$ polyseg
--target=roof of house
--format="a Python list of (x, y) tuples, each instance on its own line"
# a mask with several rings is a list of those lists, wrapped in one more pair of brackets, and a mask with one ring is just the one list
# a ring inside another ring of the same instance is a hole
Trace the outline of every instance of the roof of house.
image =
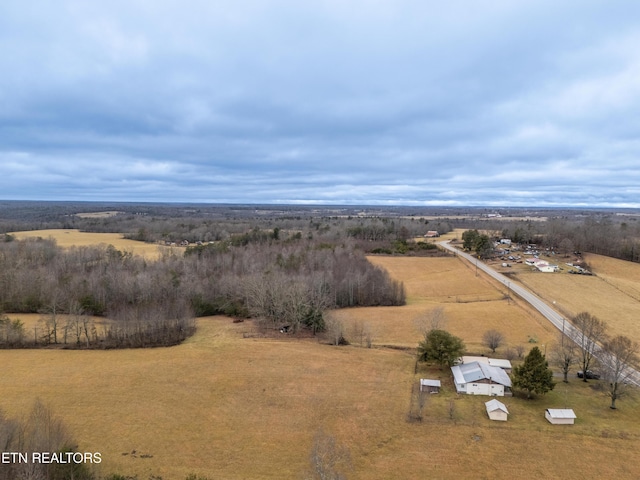
[(506, 359), (496, 359), (487, 357), (469, 356), (462, 356), (462, 362), (463, 364), (475, 362), (483, 363), (495, 367), (510, 369), (512, 368), (511, 362)]
[(501, 384), (508, 387), (511, 387), (511, 380), (505, 371), (501, 368), (488, 365), (476, 361), (476, 362), (467, 363), (451, 367), (452, 372), (456, 383), (459, 384), (472, 383), (481, 380), (487, 379), (495, 383)]
[(440, 380), (426, 379), (421, 379), (420, 382), (421, 386), (440, 387), (441, 387), (441, 382)]
[(571, 409), (547, 409), (547, 411), (552, 418), (577, 418), (573, 410)]
[(550, 263), (546, 261), (541, 259), (535, 258), (531, 258), (533, 259), (529, 259), (525, 260), (525, 263), (529, 265), (542, 266), (550, 265), (548, 264)]
[(508, 414), (509, 413), (505, 405), (501, 402), (495, 399), (492, 399), (492, 400), (485, 402), (486, 409), (488, 413), (497, 410), (501, 410)]

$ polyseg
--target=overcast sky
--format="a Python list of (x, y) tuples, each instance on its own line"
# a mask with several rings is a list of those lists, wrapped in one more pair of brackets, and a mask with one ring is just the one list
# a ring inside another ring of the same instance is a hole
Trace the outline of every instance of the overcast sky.
[(112, 0), (100, 2), (62, 0), (1, 0), (0, 5), (0, 199), (340, 204), (640, 207), (640, 2), (625, 0), (594, 1), (584, 0), (446, 0), (252, 0)]

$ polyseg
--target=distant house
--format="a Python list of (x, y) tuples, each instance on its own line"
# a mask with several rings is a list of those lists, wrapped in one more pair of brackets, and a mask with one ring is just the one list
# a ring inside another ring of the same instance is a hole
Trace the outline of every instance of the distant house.
[(429, 238), (433, 238), (441, 236), (437, 233), (439, 232), (430, 230), (424, 236), (424, 237)]
[(527, 259), (525, 260), (525, 264), (538, 267), (540, 266), (544, 266), (548, 265), (548, 262), (544, 260), (537, 258), (530, 258), (532, 259)]
[(511, 396), (511, 381), (507, 373), (501, 368), (478, 362), (471, 362), (451, 367), (457, 392), (467, 394), (478, 395), (501, 396)]
[(439, 393), (441, 385), (441, 380), (424, 379), (420, 379), (420, 391), (430, 393)]
[(508, 415), (509, 413), (505, 405), (496, 399), (493, 399), (485, 403), (486, 409), (488, 415), (491, 420), (503, 421), (507, 421)]
[(572, 409), (547, 409), (545, 412), (545, 417), (550, 423), (555, 424), (574, 424), (574, 421), (577, 417)]
[(553, 273), (559, 271), (559, 267), (556, 265), (552, 265), (546, 264), (548, 265), (536, 265), (536, 268), (540, 271), (546, 273)]

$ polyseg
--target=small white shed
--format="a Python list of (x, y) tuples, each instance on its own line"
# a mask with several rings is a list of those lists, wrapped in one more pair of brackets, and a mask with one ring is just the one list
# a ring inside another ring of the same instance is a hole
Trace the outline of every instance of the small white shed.
[(432, 379), (420, 379), (420, 391), (428, 393), (439, 393), (441, 385), (441, 381)]
[(574, 424), (574, 421), (577, 417), (572, 409), (546, 409), (545, 413), (545, 417), (550, 423), (555, 424)]
[(495, 399), (485, 402), (486, 410), (488, 415), (491, 420), (506, 421), (509, 413), (505, 405), (501, 402)]

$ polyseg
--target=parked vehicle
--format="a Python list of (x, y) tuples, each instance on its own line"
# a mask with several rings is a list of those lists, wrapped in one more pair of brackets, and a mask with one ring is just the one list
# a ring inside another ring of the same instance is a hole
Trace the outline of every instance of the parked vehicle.
[[(599, 375), (594, 372), (590, 370), (587, 370), (586, 373), (586, 378), (589, 379), (599, 379), (600, 377)], [(577, 377), (580, 378), (584, 378), (585, 376), (582, 370), (577, 372)]]

